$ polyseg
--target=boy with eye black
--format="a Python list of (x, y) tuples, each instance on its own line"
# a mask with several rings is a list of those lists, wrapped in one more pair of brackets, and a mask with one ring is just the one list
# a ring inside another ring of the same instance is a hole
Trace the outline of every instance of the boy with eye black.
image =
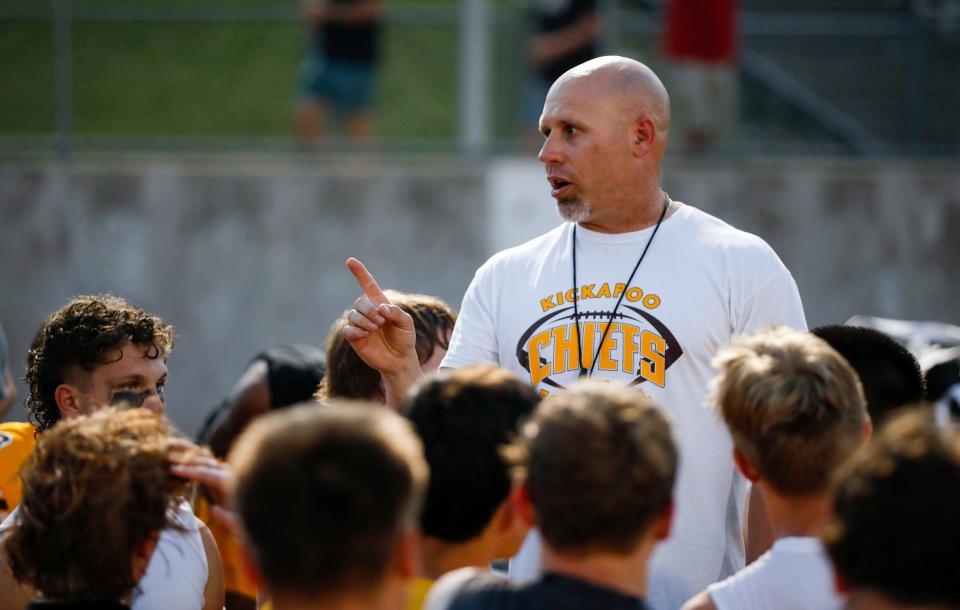
[[(0, 491), (9, 511), (19, 503), (21, 495), (20, 467), (32, 452), (38, 436), (62, 419), (70, 419), (87, 414), (109, 405), (141, 406), (158, 413), (164, 410), (163, 389), (167, 379), (166, 360), (174, 344), (173, 328), (158, 318), (113, 295), (77, 296), (47, 318), (35, 336), (28, 353), (26, 379), (29, 389), (26, 402), (32, 423), (13, 423), (0, 425)], [(177, 511), (177, 518), (183, 526), (183, 531), (164, 530), (155, 558), (139, 586), (132, 605), (135, 610), (170, 608), (193, 610), (221, 608), (223, 604), (222, 570), (215, 543), (208, 529), (194, 517), (188, 505), (182, 504)], [(33, 593), (11, 582), (5, 555), (0, 552), (0, 610), (23, 607)], [(0, 528), (0, 542), (13, 521), (7, 519)]]
[(125, 403), (163, 413), (163, 390), (167, 377), (166, 359), (173, 347), (173, 329), (158, 318), (132, 306), (124, 300), (110, 295), (78, 296), (49, 316), (37, 333), (29, 350), (26, 376), (29, 392), (26, 402), (31, 422), (5, 423), (0, 431), (7, 442), (0, 444), (0, 491), (9, 509), (18, 504), (20, 495), (19, 467), (30, 453), (37, 436), (61, 419), (89, 413), (103, 405)]

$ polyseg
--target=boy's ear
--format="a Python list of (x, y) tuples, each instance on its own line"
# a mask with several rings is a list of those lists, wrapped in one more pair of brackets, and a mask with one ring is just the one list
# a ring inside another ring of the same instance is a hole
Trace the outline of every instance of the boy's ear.
[(416, 577), (421, 572), (419, 564), (419, 533), (417, 529), (411, 525), (403, 529), (395, 555), (394, 560), (395, 573), (403, 580), (410, 580)]
[(511, 489), (511, 494), (503, 500), (497, 508), (491, 521), (491, 525), (496, 536), (496, 546), (495, 553), (497, 558), (506, 558), (514, 556), (519, 550), (529, 531), (530, 527), (526, 520), (521, 516), (518, 508), (512, 496), (515, 492)]
[(670, 534), (675, 514), (675, 505), (672, 500), (668, 507), (654, 523), (653, 530), (655, 540), (658, 541), (666, 540)]
[(259, 588), (263, 585), (262, 574), (257, 560), (253, 551), (245, 541), (241, 546), (242, 568), (249, 580), (255, 584)]
[(514, 507), (523, 523), (530, 527), (536, 526), (536, 518), (535, 511), (529, 497), (529, 492), (526, 482), (515, 484), (511, 493), (511, 497)]
[(154, 532), (135, 549), (132, 560), (133, 564), (133, 573), (139, 579), (145, 574), (148, 566), (158, 542), (160, 532)]
[(738, 469), (743, 475), (746, 478), (753, 483), (756, 483), (760, 477), (760, 473), (748, 459), (734, 447), (733, 454), (733, 459)]
[(56, 387), (54, 394), (54, 398), (57, 405), (63, 418), (68, 419), (82, 414), (79, 396), (79, 390), (74, 386), (67, 383), (63, 383)]
[(837, 593), (844, 596), (848, 594), (850, 590), (849, 585), (846, 580), (843, 576), (838, 570), (834, 569), (833, 573), (834, 577), (834, 587)]

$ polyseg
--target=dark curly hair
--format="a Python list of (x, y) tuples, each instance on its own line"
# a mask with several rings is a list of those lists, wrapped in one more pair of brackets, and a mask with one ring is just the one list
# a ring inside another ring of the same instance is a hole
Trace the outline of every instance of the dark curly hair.
[(79, 296), (72, 299), (63, 307), (49, 316), (36, 334), (29, 351), (25, 380), (30, 389), (26, 404), (32, 422), (36, 424), (38, 432), (48, 429), (62, 417), (55, 399), (56, 388), (64, 382), (71, 368), (78, 367), (88, 372), (114, 360), (114, 352), (130, 342), (145, 348), (145, 356), (152, 359), (167, 358), (174, 345), (173, 328), (156, 316), (135, 307), (122, 298), (107, 294), (90, 296)]
[(143, 408), (123, 410), (108, 407), (89, 415), (64, 421), (43, 435), (23, 470), (24, 493), (13, 528), (4, 544), (15, 579), (33, 586), (47, 597), (66, 601), (118, 599), (131, 591), (140, 575), (134, 573), (131, 560), (137, 550), (166, 527), (180, 529), (171, 512), (188, 488), (188, 482), (171, 475), (169, 457), (173, 430), (163, 417)]

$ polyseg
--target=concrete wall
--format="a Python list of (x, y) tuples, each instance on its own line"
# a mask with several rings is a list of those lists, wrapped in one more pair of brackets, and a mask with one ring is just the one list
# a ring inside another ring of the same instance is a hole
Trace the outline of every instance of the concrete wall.
[[(178, 343), (171, 362), (168, 401), (173, 419), (186, 431), (194, 433), (206, 411), (223, 396), (251, 357), (263, 347), (286, 341), (322, 343), (330, 324), (358, 293), (342, 261), (353, 255), (366, 261), (384, 287), (436, 294), (457, 305), (475, 269), (496, 247), (521, 240), (557, 222), (540, 166), (524, 158), (487, 162), (438, 158), (291, 159), (126, 157), (78, 160), (68, 165), (40, 160), (0, 160), (0, 321), (7, 331), (17, 376), (22, 376), (27, 345), (44, 316), (75, 294), (113, 291), (160, 315), (177, 327)], [(723, 164), (674, 164), (665, 170), (665, 184), (672, 197), (697, 206), (768, 240), (796, 276), (811, 325), (843, 321), (855, 313), (960, 322), (957, 266), (960, 229), (960, 164), (773, 160)], [(6, 419), (24, 418), (19, 406)]]

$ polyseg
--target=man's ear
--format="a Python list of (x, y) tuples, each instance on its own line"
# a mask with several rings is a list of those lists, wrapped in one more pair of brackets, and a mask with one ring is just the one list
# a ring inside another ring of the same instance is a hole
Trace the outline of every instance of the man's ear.
[(746, 478), (753, 483), (756, 483), (760, 477), (760, 473), (748, 459), (734, 447), (733, 454), (733, 459), (738, 469), (743, 475)]
[(66, 419), (79, 416), (83, 413), (80, 403), (79, 390), (71, 384), (63, 383), (56, 387), (54, 394), (54, 398), (57, 405), (63, 418)]
[(535, 512), (529, 497), (529, 492), (526, 482), (514, 484), (511, 494), (511, 499), (515, 509), (521, 521), (529, 527), (537, 526)]
[(873, 434), (874, 429), (872, 419), (869, 413), (865, 419), (863, 430), (865, 443), (870, 440)]
[(631, 145), (634, 155), (638, 157), (644, 157), (652, 151), (656, 139), (657, 129), (652, 119), (645, 116), (640, 116), (635, 120), (631, 126)]
[(667, 508), (656, 520), (653, 526), (654, 540), (659, 541), (665, 540), (669, 537), (672, 526), (675, 513), (675, 506), (673, 500)]

